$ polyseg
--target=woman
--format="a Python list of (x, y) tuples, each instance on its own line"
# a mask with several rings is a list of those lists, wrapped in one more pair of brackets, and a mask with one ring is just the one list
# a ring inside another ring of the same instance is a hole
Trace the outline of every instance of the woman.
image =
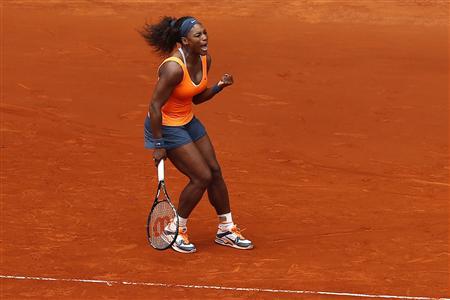
[[(145, 121), (145, 147), (154, 149), (153, 158), (156, 166), (163, 159), (169, 158), (175, 167), (189, 178), (189, 182), (181, 193), (177, 212), (179, 216), (179, 229), (172, 222), (164, 229), (164, 234), (173, 235), (178, 229), (178, 236), (172, 247), (176, 251), (184, 253), (191, 253), (196, 251), (196, 247), (189, 241), (187, 233), (187, 222), (190, 214), (206, 190), (210, 202), (217, 212), (219, 220), (218, 230), (215, 239), (216, 243), (239, 249), (249, 249), (254, 248), (252, 242), (244, 238), (232, 220), (228, 193), (214, 149), (202, 123), (194, 116), (191, 103), (198, 104), (208, 101), (223, 89), (233, 84), (233, 77), (226, 73), (219, 82), (211, 87), (207, 88), (207, 74), (211, 66), (211, 58), (208, 54), (208, 39), (207, 32), (203, 25), (193, 17), (186, 16), (178, 19), (165, 17), (157, 24), (152, 25), (146, 24), (141, 34), (150, 45), (158, 52), (165, 55), (172, 54), (163, 61), (158, 70), (158, 81), (154, 90), (147, 117)], [(181, 46), (173, 51), (177, 43)]]

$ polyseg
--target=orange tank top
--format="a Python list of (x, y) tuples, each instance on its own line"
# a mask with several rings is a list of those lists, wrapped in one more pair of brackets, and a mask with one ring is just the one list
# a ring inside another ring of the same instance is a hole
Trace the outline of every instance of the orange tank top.
[(162, 115), (162, 125), (169, 126), (181, 126), (190, 122), (194, 118), (192, 98), (206, 89), (207, 85), (207, 63), (206, 56), (201, 56), (202, 70), (202, 79), (198, 85), (191, 80), (186, 64), (180, 59), (172, 56), (166, 59), (161, 63), (160, 68), (166, 61), (173, 61), (178, 63), (183, 68), (183, 79), (175, 88), (167, 101), (161, 109)]

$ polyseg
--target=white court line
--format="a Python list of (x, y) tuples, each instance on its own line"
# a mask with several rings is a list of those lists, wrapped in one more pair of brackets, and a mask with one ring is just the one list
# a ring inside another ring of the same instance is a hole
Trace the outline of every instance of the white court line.
[(177, 284), (142, 282), (132, 282), (126, 281), (106, 280), (84, 279), (54, 278), (47, 277), (0, 275), (0, 278), (5, 279), (28, 280), (51, 281), (76, 282), (87, 283), (105, 284), (109, 286), (115, 285), (138, 285), (159, 287), (170, 288), (174, 288), (207, 289), (241, 291), (257, 292), (276, 293), (299, 294), (322, 295), (342, 296), (353, 297), (379, 298), (392, 299), (426, 300), (431, 300), (435, 299), (444, 300), (450, 300), (450, 298), (413, 297), (409, 296), (381, 295), (369, 294), (363, 294), (339, 292), (312, 291), (302, 290), (269, 289), (265, 288), (226, 287), (218, 286), (199, 285)]

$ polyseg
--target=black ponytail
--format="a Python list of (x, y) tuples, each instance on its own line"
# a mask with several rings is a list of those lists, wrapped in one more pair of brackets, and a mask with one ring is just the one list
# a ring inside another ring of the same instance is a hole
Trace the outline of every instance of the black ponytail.
[(181, 24), (186, 19), (191, 17), (189, 16), (185, 16), (178, 19), (172, 17), (164, 16), (159, 23), (155, 24), (150, 24), (146, 23), (141, 31), (139, 32), (149, 45), (153, 47), (155, 51), (163, 55), (170, 54), (177, 42), (181, 44), (181, 38), (179, 33)]

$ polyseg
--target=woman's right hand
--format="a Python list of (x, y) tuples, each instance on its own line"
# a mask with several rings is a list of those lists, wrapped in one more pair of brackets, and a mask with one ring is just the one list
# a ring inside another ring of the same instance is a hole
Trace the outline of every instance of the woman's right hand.
[(166, 149), (162, 148), (160, 149), (155, 149), (153, 153), (153, 159), (155, 163), (156, 168), (157, 167), (159, 163), (162, 159), (166, 159), (167, 157)]

